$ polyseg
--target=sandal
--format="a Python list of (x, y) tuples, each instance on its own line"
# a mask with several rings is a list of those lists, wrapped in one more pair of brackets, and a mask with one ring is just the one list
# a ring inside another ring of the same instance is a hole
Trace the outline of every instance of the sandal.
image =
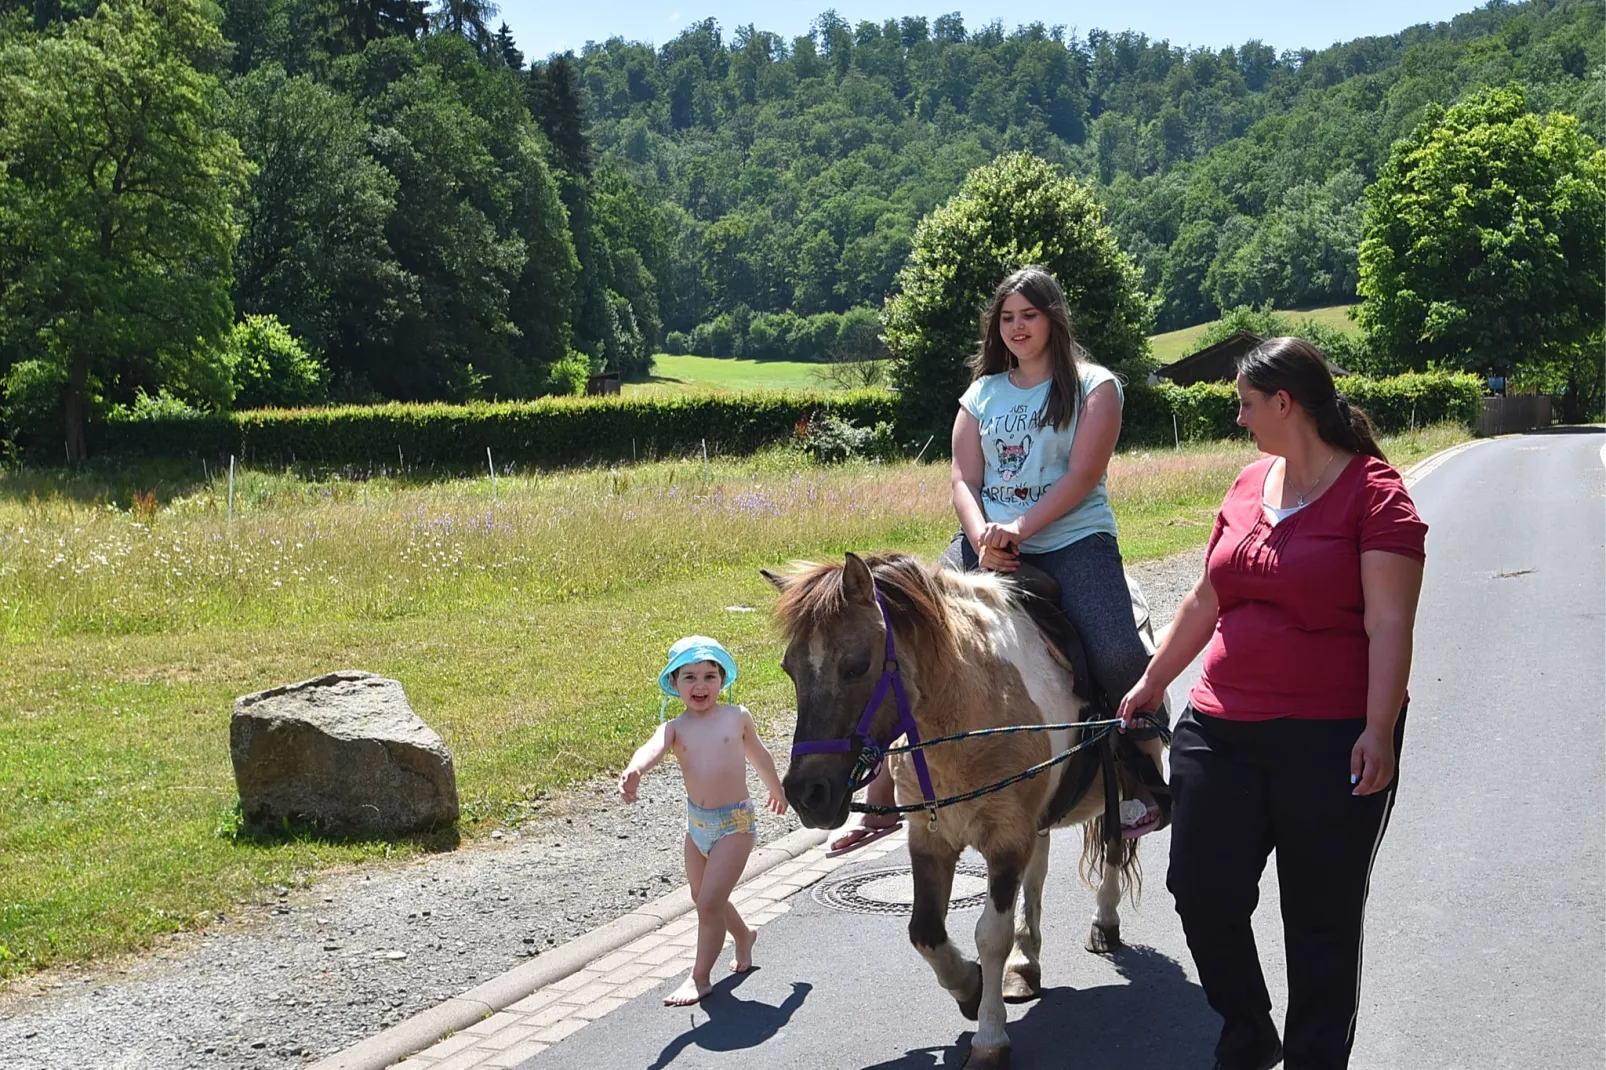
[(878, 827), (859, 826), (849, 830), (842, 836), (830, 843), (826, 857), (835, 857), (846, 854), (895, 832), (901, 827), (901, 823)]

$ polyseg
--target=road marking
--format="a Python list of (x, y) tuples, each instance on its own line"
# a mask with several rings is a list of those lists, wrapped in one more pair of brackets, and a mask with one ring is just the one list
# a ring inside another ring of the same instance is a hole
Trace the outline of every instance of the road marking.
[[(1414, 465), (1402, 475), (1408, 489), (1434, 471), (1449, 459), (1465, 451), (1489, 441), (1489, 439), (1474, 439), (1441, 451), (1426, 458)], [(1603, 452), (1603, 459), (1606, 459), (1606, 452)]]
[(1600, 452), (1600, 456), (1602, 461), (1603, 466), (1606, 466), (1606, 445), (1602, 445)]

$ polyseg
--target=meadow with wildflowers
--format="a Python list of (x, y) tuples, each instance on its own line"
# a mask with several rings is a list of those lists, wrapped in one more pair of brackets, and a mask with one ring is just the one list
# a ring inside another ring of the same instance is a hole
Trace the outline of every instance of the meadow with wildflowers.
[[(142, 946), (158, 933), (205, 925), (271, 885), (303, 883), (327, 867), (414, 854), (455, 843), (455, 835), (393, 842), (336, 842), (296, 834), (264, 839), (238, 835), (227, 733), (234, 697), (340, 668), (362, 668), (402, 680), (413, 706), (453, 750), (468, 841), (541, 812), (564, 786), (618, 766), (657, 716), (653, 678), (667, 644), (692, 631), (719, 635), (744, 663), (739, 697), (774, 727), (783, 727), (790, 698), (767, 617), (770, 591), (756, 570), (797, 558), (830, 559), (845, 550), (902, 549), (934, 557), (955, 530), (946, 464), (854, 464), (817, 468), (789, 449), (737, 460), (666, 461), (625, 468), (430, 480), (415, 473), (355, 481), (338, 474), (238, 472), (232, 522), (224, 479), (170, 467), (0, 475), (0, 979)], [(1148, 559), (1202, 546), (1220, 495), (1254, 448), (1238, 443), (1116, 456), (1109, 474), (1128, 560)], [(1384, 443), (1400, 465), (1465, 435), (1434, 428)]]

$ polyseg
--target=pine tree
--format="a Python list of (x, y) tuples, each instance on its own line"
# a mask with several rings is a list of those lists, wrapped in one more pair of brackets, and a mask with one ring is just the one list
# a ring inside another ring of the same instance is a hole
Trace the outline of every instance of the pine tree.
[(524, 54), (517, 48), (509, 26), (504, 19), (494, 37), (493, 42), (494, 55), (499, 56), (502, 62), (510, 69), (517, 71), (522, 71), (524, 67)]

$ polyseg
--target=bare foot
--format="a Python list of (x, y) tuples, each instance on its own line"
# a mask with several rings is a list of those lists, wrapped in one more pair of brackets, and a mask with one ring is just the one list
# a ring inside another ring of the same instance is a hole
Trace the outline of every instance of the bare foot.
[(664, 1006), (689, 1006), (695, 1004), (707, 996), (712, 990), (712, 985), (706, 982), (698, 983), (695, 978), (688, 976), (681, 986), (668, 996), (664, 997)]
[(757, 930), (749, 928), (746, 940), (733, 937), (735, 948), (735, 956), (730, 965), (731, 972), (741, 974), (753, 968), (752, 949), (756, 940)]

